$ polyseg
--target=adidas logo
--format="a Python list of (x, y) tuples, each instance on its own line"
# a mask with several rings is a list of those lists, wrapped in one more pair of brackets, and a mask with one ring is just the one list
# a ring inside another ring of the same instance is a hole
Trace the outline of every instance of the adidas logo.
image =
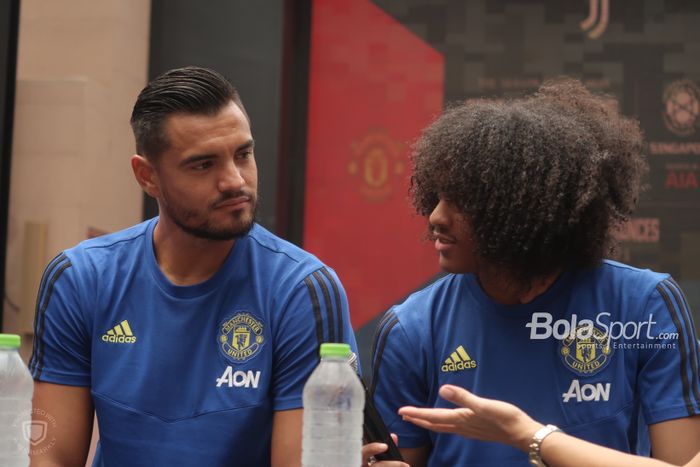
[(445, 361), (441, 368), (441, 372), (455, 372), (463, 370), (472, 369), (477, 367), (476, 361), (471, 359), (461, 344)]
[(122, 322), (112, 328), (102, 335), (101, 339), (105, 342), (116, 343), (125, 343), (132, 344), (136, 342), (137, 338), (134, 336), (132, 331), (127, 320), (123, 320)]

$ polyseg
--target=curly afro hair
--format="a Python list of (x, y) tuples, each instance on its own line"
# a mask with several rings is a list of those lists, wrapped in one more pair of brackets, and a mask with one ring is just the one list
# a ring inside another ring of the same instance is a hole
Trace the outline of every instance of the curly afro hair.
[(544, 277), (565, 269), (594, 266), (610, 253), (613, 246), (612, 233), (633, 213), (648, 166), (642, 154), (642, 135), (637, 121), (620, 115), (613, 98), (591, 94), (578, 80), (558, 79), (544, 83), (535, 95), (508, 101), (492, 100), (471, 101), (447, 110), (423, 132), (413, 149), (411, 187), (412, 202), (419, 215), (428, 216), (441, 199), (451, 202), (466, 216), (474, 232), (475, 254), (488, 264), (506, 269), (513, 278), (526, 284), (535, 278)]

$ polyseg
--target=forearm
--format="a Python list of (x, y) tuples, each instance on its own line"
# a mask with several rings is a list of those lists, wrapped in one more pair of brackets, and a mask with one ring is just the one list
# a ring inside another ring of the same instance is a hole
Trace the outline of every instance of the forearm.
[[(544, 462), (550, 467), (578, 467), (582, 465), (589, 467), (627, 467), (631, 465), (638, 467), (668, 467), (674, 465), (655, 459), (632, 455), (591, 443), (569, 435), (563, 432), (553, 432), (546, 437), (541, 445), (541, 456)], [(523, 412), (521, 412), (509, 426), (512, 431), (508, 437), (512, 445), (527, 453), (533, 436), (543, 425), (533, 420)]]
[(546, 437), (541, 446), (542, 459), (549, 467), (579, 467), (583, 465), (590, 467), (628, 467), (632, 464), (636, 467), (668, 467), (673, 465), (654, 459), (631, 455), (607, 448), (573, 437), (561, 432), (555, 432)]

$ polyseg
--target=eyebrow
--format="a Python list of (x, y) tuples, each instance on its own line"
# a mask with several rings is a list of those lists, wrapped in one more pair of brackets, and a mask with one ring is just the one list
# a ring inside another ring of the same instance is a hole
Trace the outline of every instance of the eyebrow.
[[(189, 156), (182, 160), (179, 165), (184, 166), (195, 163), (211, 159), (217, 157), (216, 155), (212, 154), (194, 154), (196, 155)], [(238, 153), (245, 150), (253, 149), (255, 145), (253, 139), (250, 139), (237, 148), (235, 152)]]
[(243, 150), (252, 149), (254, 148), (255, 144), (253, 139), (250, 139), (243, 144), (237, 148), (236, 152), (239, 152)]

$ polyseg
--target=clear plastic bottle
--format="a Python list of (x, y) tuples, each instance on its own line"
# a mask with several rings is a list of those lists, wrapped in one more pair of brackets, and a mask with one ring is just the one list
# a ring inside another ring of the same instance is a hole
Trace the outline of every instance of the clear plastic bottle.
[(320, 350), (321, 361), (309, 378), (303, 390), (303, 402), (304, 408), (303, 421), (302, 467), (358, 467), (361, 463), (363, 412), (365, 399), (364, 390), (358, 376), (348, 363), (351, 352), (349, 344), (323, 343)]
[(0, 334), (0, 465), (4, 467), (25, 467), (29, 465), (29, 439), (31, 418), (33, 387), (33, 379), (27, 367), (22, 360), (18, 352), (21, 342), (20, 335)]

